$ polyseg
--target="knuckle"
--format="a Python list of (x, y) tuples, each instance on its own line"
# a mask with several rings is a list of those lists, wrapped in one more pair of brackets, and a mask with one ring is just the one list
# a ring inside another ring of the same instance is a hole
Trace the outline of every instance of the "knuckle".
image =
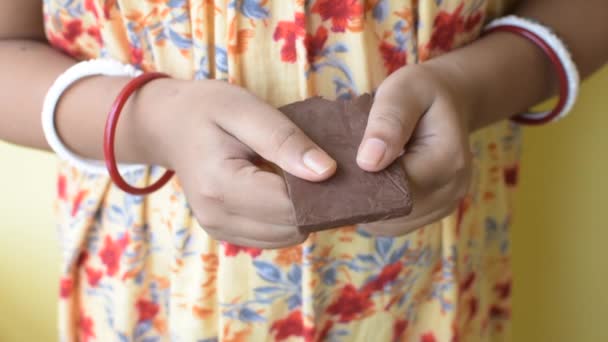
[(401, 112), (398, 108), (388, 107), (384, 108), (374, 116), (373, 120), (373, 124), (377, 126), (387, 133), (402, 134), (407, 131), (407, 123)]
[(206, 227), (202, 227), (202, 228), (208, 236), (212, 239), (216, 241), (223, 241), (225, 240), (224, 237), (215, 230)]
[(290, 238), (274, 241), (270, 243), (270, 248), (274, 249), (291, 247), (297, 245), (304, 243), (308, 237), (308, 235), (306, 234), (296, 233), (298, 234), (293, 234)]
[(278, 232), (271, 237), (270, 238), (272, 242), (277, 243), (283, 242), (288, 244), (294, 242), (300, 241), (302, 239), (302, 235), (296, 227), (293, 227), (293, 228), (282, 230)]
[(200, 187), (199, 192), (199, 197), (205, 202), (210, 201), (218, 203), (224, 203), (225, 199), (223, 191), (219, 181), (213, 182), (203, 182)]
[(289, 143), (291, 141), (298, 136), (299, 131), (295, 126), (291, 125), (283, 125), (275, 130), (270, 138), (271, 148), (271, 155), (277, 156), (282, 152)]
[(219, 231), (222, 225), (222, 219), (223, 215), (215, 208), (209, 205), (204, 205), (204, 204), (196, 208), (195, 216), (198, 223), (202, 228), (208, 231)]
[(472, 155), (467, 145), (455, 144), (446, 146), (437, 150), (439, 154), (439, 158), (443, 161), (444, 165), (448, 166), (448, 169), (453, 176), (460, 177), (468, 175), (470, 171), (472, 163)]

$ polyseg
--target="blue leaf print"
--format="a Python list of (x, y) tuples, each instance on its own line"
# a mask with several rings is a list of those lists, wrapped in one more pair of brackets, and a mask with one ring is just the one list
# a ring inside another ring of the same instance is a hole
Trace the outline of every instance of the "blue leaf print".
[(498, 225), (495, 219), (491, 217), (487, 217), (485, 223), (486, 231), (489, 235), (490, 234), (497, 231), (498, 227)]
[(292, 310), (300, 306), (301, 304), (301, 299), (299, 295), (297, 294), (295, 294), (290, 297), (289, 297), (287, 301), (289, 311), (290, 310)]
[(322, 274), (323, 282), (327, 285), (334, 285), (336, 282), (336, 271), (334, 267), (330, 268)]
[(169, 36), (171, 40), (178, 48), (183, 49), (187, 49), (191, 48), (192, 44), (192, 40), (183, 37), (172, 29), (169, 29)]
[(384, 20), (385, 19), (388, 12), (388, 2), (385, 0), (381, 0), (374, 6), (373, 11), (373, 18), (380, 22)]
[(304, 247), (302, 251), (304, 257), (310, 254), (315, 250), (316, 246), (316, 244), (311, 244), (311, 245)]
[(274, 265), (270, 263), (263, 261), (257, 260), (253, 262), (259, 276), (266, 280), (270, 282), (279, 282), (281, 279), (281, 273), (279, 269)]
[(184, 6), (185, 4), (185, 0), (170, 0), (167, 4), (168, 7), (173, 8), (180, 8)]
[(362, 236), (366, 238), (370, 238), (371, 236), (372, 235), (368, 233), (368, 232), (364, 230), (359, 227), (357, 229), (357, 233)]
[(116, 205), (112, 205), (111, 207), (111, 211), (118, 215), (124, 215), (123, 209), (120, 206)]
[(129, 342), (129, 340), (125, 334), (118, 332), (117, 333), (117, 334), (119, 341), (124, 342)]
[(390, 257), (388, 262), (391, 264), (396, 262), (403, 257), (405, 253), (409, 248), (409, 241), (406, 241), (401, 247), (393, 252)]
[(244, 322), (263, 322), (265, 321), (264, 317), (263, 317), (253, 310), (249, 308), (245, 307), (243, 307), (239, 312), (238, 319)]
[(403, 29), (405, 23), (403, 20), (399, 20), (401, 21), (396, 22), (394, 26), (395, 40), (397, 44), (397, 50), (400, 51), (404, 51), (406, 47), (405, 45), (408, 39)]
[(385, 260), (389, 250), (391, 249), (394, 240), (393, 238), (385, 237), (377, 237), (375, 242), (375, 246), (377, 253), (381, 256), (383, 260)]
[(241, 13), (243, 13), (245, 17), (255, 19), (265, 19), (269, 17), (269, 11), (263, 7), (262, 3), (261, 5), (262, 0), (242, 0), (241, 5), (239, 9)]
[(378, 264), (377, 260), (376, 259), (373, 255), (368, 255), (361, 254), (357, 255), (357, 258), (363, 262), (367, 263)]
[(333, 51), (337, 53), (341, 53), (348, 52), (348, 48), (344, 43), (340, 42), (339, 42), (333, 45)]
[(262, 294), (270, 294), (283, 291), (283, 289), (279, 287), (275, 286), (266, 286), (262, 287), (259, 287), (254, 289), (254, 292)]
[(219, 71), (223, 73), (227, 73), (228, 71), (228, 59), (226, 50), (218, 46), (216, 46), (215, 51), (215, 55), (216, 67)]
[(501, 242), (500, 246), (500, 250), (502, 254), (507, 254), (507, 253), (509, 249), (509, 241), (507, 240), (505, 240)]
[(145, 320), (147, 321), (143, 321), (136, 325), (135, 331), (134, 334), (134, 339), (138, 339), (145, 335), (152, 327), (152, 323), (151, 320)]
[(301, 280), (301, 266), (296, 264), (294, 264), (291, 269), (288, 273), (288, 279), (291, 283), (295, 285), (299, 285)]
[(199, 342), (217, 342), (219, 341), (218, 337), (214, 337), (212, 338), (203, 339), (196, 341)]
[(156, 337), (147, 337), (143, 339), (142, 338), (142, 342), (158, 342), (160, 341), (160, 337), (158, 336), (154, 336)]
[(348, 330), (347, 330), (341, 329), (343, 330), (338, 330), (333, 333), (334, 334), (338, 336), (345, 336), (349, 335), (349, 334)]

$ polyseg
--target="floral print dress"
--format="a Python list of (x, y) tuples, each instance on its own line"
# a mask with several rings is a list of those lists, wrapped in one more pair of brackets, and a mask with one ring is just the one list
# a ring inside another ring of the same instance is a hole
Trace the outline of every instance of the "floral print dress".
[[(371, 236), (354, 226), (313, 234), (303, 245), (277, 250), (262, 250), (223, 243), (211, 239), (193, 218), (177, 179), (149, 197), (124, 194), (104, 176), (91, 175), (61, 162), (57, 190), (58, 229), (63, 253), (59, 320), (61, 341), (190, 341), (201, 342), (224, 341), (500, 341), (509, 339), (511, 278), (509, 233), (512, 193), (516, 182), (520, 138), (518, 128), (504, 121), (473, 134), (470, 146), (474, 154), (474, 180), (469, 193), (454, 214), (405, 236), (393, 238)], [(159, 70), (181, 79), (221, 79), (243, 86), (276, 107), (315, 95), (331, 98), (348, 98), (375, 89), (387, 75), (404, 65), (418, 63), (463, 45), (477, 37), (485, 21), (508, 10), (507, 1), (464, 0), (43, 0), (46, 32), (51, 45), (80, 60), (108, 56), (147, 71)], [(142, 187), (163, 172), (155, 167), (129, 176), (129, 181)]]

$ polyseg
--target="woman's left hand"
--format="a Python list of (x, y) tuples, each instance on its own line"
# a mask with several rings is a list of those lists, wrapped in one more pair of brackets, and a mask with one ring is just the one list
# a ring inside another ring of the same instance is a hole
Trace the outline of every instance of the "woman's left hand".
[(382, 170), (398, 158), (404, 165), (412, 193), (414, 206), (411, 214), (405, 217), (381, 222), (367, 224), (362, 227), (373, 234), (395, 236), (402, 235), (436, 221), (452, 213), (468, 190), (471, 174), (472, 157), (468, 139), (473, 97), (465, 88), (456, 70), (443, 70), (446, 68), (436, 68), (430, 63), (404, 67), (391, 74), (378, 88), (363, 139), (357, 157), (357, 162), (362, 169), (372, 172)]

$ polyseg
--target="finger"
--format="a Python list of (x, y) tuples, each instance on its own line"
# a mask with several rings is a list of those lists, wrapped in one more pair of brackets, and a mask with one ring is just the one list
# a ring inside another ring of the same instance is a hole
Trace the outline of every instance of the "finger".
[(202, 148), (202, 157), (206, 161), (194, 176), (200, 178), (196, 184), (200, 184), (198, 190), (199, 198), (206, 203), (214, 203), (230, 213), (270, 223), (281, 224), (291, 224), (295, 221), (293, 209), (283, 178), (275, 173), (263, 170), (263, 166), (255, 165), (249, 149), (245, 145), (216, 127), (207, 133), (216, 136), (209, 143)]
[(378, 89), (370, 113), (366, 129), (357, 156), (357, 163), (363, 169), (369, 171), (378, 171), (384, 169), (403, 153), (404, 148), (411, 136), (419, 119), (429, 107), (433, 97), (431, 92), (421, 90), (416, 88), (417, 84), (415, 78), (409, 83), (407, 74), (402, 76), (400, 72), (396, 72), (386, 79)]
[(455, 212), (458, 202), (426, 213), (422, 216), (410, 219), (393, 220), (389, 221), (368, 224), (362, 227), (362, 229), (376, 236), (390, 236), (392, 237), (405, 235), (431, 224), (435, 223)]
[(299, 128), (278, 110), (256, 99), (251, 99), (251, 109), (228, 104), (233, 107), (231, 115), (218, 117), (216, 122), (219, 126), (251, 148), (264, 158), (276, 164), (290, 174), (311, 181), (319, 181), (329, 178), (336, 170), (336, 161), (319, 147)]
[(264, 222), (279, 224), (295, 224), (295, 215), (293, 207), (287, 191), (285, 183), (282, 177), (274, 173), (262, 170), (247, 160), (232, 159), (223, 161), (226, 166), (225, 170), (223, 192), (225, 196), (226, 209), (232, 213), (252, 218)]
[(418, 131), (426, 136), (416, 136), (406, 150), (402, 160), (408, 179), (414, 187), (422, 189), (432, 189), (439, 188), (451, 182), (454, 178), (463, 177), (468, 177), (469, 168), (471, 157), (471, 153), (468, 147), (467, 137), (463, 136), (459, 128), (460, 123), (453, 119), (457, 115), (442, 115), (440, 120), (432, 118), (433, 116), (450, 111), (455, 111), (448, 104), (437, 100), (429, 110), (425, 117), (420, 121)]
[(301, 243), (306, 240), (308, 234), (291, 225), (285, 225), (271, 224), (236, 215), (232, 215), (219, 209), (214, 208), (206, 211), (197, 218), (199, 225), (211, 236), (217, 240), (224, 241), (236, 244), (240, 246), (246, 246), (262, 248), (277, 248), (295, 245)]

